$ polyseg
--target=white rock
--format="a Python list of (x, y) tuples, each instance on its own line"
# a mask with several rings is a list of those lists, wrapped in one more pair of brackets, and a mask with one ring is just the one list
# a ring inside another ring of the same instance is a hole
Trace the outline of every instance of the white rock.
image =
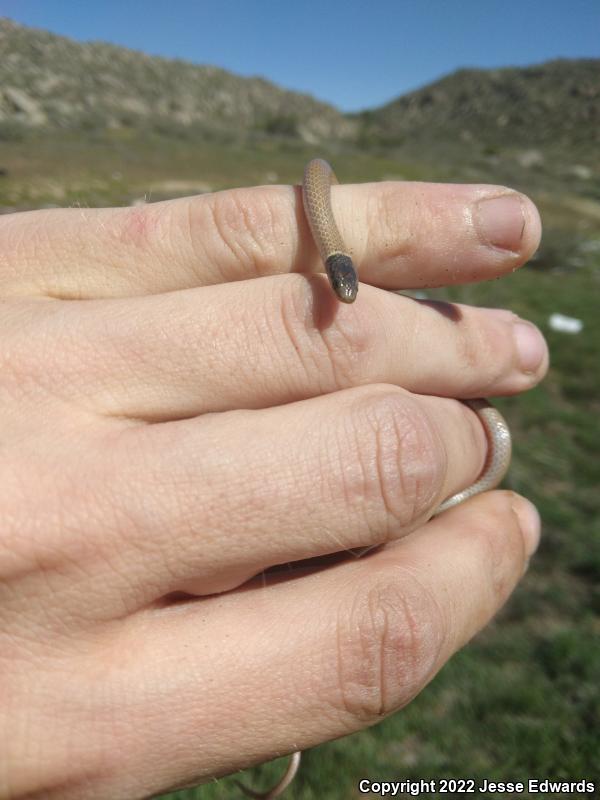
[(521, 167), (528, 168), (539, 166), (544, 163), (544, 158), (542, 152), (536, 149), (528, 149), (517, 154), (516, 159)]
[(552, 330), (572, 334), (577, 334), (581, 332), (583, 328), (583, 323), (581, 320), (563, 315), (559, 313), (553, 313), (549, 319), (549, 325)]
[(570, 174), (577, 178), (584, 180), (589, 180), (593, 177), (593, 173), (591, 169), (587, 166), (579, 164), (573, 164), (569, 170)]

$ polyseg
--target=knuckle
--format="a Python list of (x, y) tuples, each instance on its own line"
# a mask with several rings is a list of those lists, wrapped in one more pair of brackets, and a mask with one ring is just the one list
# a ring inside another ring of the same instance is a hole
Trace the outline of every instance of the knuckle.
[[(277, 258), (281, 261), (281, 242), (294, 241), (293, 232), (286, 220), (287, 215), (278, 213), (276, 196), (270, 187), (256, 187), (251, 189), (234, 189), (216, 193), (202, 199), (211, 217), (212, 228), (225, 252), (234, 256), (234, 264), (243, 264), (244, 272), (249, 266), (257, 276), (269, 273), (271, 263)], [(236, 274), (231, 276), (224, 275), (223, 278), (240, 276)]]
[[(373, 505), (380, 515), (381, 509), (393, 525), (403, 527), (414, 525), (436, 502), (442, 486), (446, 465), (446, 453), (440, 438), (424, 408), (409, 394), (401, 389), (385, 385), (368, 387), (356, 403), (353, 415), (353, 433), (357, 443), (357, 460), (361, 467), (361, 485), (347, 487), (348, 494), (359, 498), (362, 505)], [(353, 473), (345, 473), (350, 480)]]
[(337, 314), (332, 324), (324, 327), (315, 324), (314, 301), (313, 295), (305, 281), (286, 281), (281, 283), (280, 312), (287, 340), (302, 363), (307, 374), (322, 385), (325, 379), (327, 389), (339, 389), (357, 385), (366, 381), (365, 366), (373, 363), (371, 356), (380, 350), (383, 336), (382, 325), (378, 318), (367, 310), (358, 309), (350, 315)]
[[(290, 353), (294, 353), (297, 359), (309, 377), (320, 370), (314, 352), (309, 331), (309, 325), (310, 310), (307, 300), (307, 294), (303, 287), (299, 287), (299, 281), (294, 280), (281, 282), (277, 284), (279, 290), (276, 302), (279, 314), (277, 325), (283, 331), (271, 329), (269, 345), (282, 350), (281, 358), (289, 362)], [(273, 314), (266, 314), (265, 319), (273, 318)]]
[(351, 589), (349, 599), (344, 599), (339, 610), (336, 641), (336, 691), (334, 702), (338, 711), (360, 723), (373, 723), (404, 705), (416, 695), (435, 670), (442, 644), (443, 630), (437, 605), (429, 593), (405, 570), (387, 568), (372, 578), (367, 586)]
[(337, 314), (333, 324), (317, 331), (319, 335), (319, 345), (331, 371), (335, 386), (341, 388), (359, 383), (366, 379), (365, 370), (381, 349), (385, 331), (379, 317), (365, 306), (355, 309), (352, 314)]

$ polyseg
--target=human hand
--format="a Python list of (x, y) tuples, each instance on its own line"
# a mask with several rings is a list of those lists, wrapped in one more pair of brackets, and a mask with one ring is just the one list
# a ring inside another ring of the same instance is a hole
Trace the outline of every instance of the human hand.
[[(508, 598), (537, 543), (540, 527), (531, 504), (509, 491), (488, 492), (428, 522), (438, 503), (478, 477), (487, 444), (477, 416), (453, 398), (515, 393), (535, 385), (547, 369), (547, 353), (540, 334), (508, 312), (456, 306), (451, 314), (377, 288), (432, 286), (497, 277), (524, 262), (538, 246), (541, 223), (530, 201), (501, 187), (386, 183), (334, 188), (336, 220), (356, 257), (363, 283), (354, 306), (341, 306), (323, 276), (298, 275), (317, 264), (298, 191), (288, 187), (254, 188), (125, 209), (39, 211), (0, 217), (0, 266), (3, 416), (0, 497), (0, 797), (135, 798), (218, 775), (366, 727), (407, 703)], [(386, 545), (363, 559), (262, 574), (271, 566), (382, 543)], [(481, 239), (487, 209), (497, 228), (490, 240)], [(518, 330), (532, 333), (523, 358), (516, 346)], [(509, 196), (525, 216), (509, 218)], [(502, 195), (499, 209), (479, 198)]]

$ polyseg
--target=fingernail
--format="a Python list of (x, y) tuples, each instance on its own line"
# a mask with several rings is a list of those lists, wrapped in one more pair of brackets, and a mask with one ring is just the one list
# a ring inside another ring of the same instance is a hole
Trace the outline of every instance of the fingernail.
[(541, 532), (541, 522), (539, 514), (535, 506), (529, 501), (524, 498), (519, 497), (512, 507), (518, 518), (520, 527), (524, 538), (527, 555), (530, 558), (535, 552), (539, 544)]
[(528, 322), (519, 320), (513, 324), (513, 334), (521, 368), (525, 372), (536, 372), (545, 357), (546, 349), (545, 341), (540, 331), (532, 324)]
[(497, 197), (480, 199), (476, 204), (474, 217), (476, 226), (481, 240), (486, 244), (511, 251), (519, 251), (525, 227), (525, 217), (518, 193), (511, 193)]

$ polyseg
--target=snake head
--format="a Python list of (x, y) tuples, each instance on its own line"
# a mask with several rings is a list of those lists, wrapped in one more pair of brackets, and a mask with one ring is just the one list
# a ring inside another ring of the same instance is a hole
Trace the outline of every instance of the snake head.
[(327, 274), (332, 288), (339, 300), (345, 303), (353, 303), (356, 298), (358, 290), (358, 277), (351, 258), (347, 255), (342, 253), (334, 253), (328, 257), (325, 263)]

